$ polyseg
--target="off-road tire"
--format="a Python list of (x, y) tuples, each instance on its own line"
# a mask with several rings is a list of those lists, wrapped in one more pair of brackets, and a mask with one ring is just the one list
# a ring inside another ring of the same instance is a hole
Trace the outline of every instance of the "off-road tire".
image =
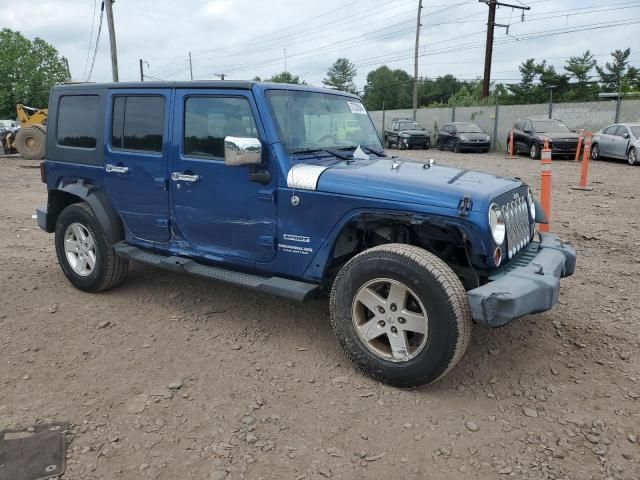
[(33, 160), (40, 160), (45, 157), (46, 143), (46, 136), (43, 131), (36, 127), (29, 127), (19, 129), (16, 135), (16, 148), (18, 152), (24, 159)]
[(530, 144), (529, 151), (529, 155), (531, 159), (538, 160), (541, 158), (541, 152), (539, 144), (535, 141)]
[(637, 165), (639, 164), (638, 155), (638, 151), (636, 147), (631, 147), (627, 155), (627, 161), (629, 165)]
[[(67, 279), (77, 288), (83, 291), (94, 293), (110, 289), (122, 283), (126, 277), (128, 266), (128, 260), (116, 256), (113, 248), (109, 243), (103, 230), (87, 203), (77, 203), (66, 207), (60, 214), (56, 222), (55, 235), (55, 244), (58, 261)], [(64, 246), (66, 228), (73, 223), (78, 223), (88, 230), (94, 240), (96, 255), (96, 262), (93, 270), (88, 276), (81, 276), (74, 271), (67, 258)]]
[[(347, 262), (339, 272), (334, 282), (330, 298), (330, 311), (332, 327), (343, 351), (358, 369), (374, 379), (396, 387), (407, 388), (434, 382), (442, 377), (454, 367), (462, 357), (470, 340), (472, 321), (466, 293), (459, 279), (445, 263), (434, 255), (418, 247), (402, 244), (387, 244), (366, 250)], [(383, 359), (368, 349), (358, 335), (352, 319), (353, 298), (363, 284), (379, 277), (389, 278), (402, 283), (411, 289), (425, 306), (428, 322), (428, 334), (425, 346), (416, 356), (407, 361), (395, 362)]]

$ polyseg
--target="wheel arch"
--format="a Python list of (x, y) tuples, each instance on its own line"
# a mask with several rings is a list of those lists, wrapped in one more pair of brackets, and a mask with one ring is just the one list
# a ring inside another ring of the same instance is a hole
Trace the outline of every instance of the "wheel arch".
[[(485, 250), (478, 233), (473, 230), (472, 226), (456, 219), (437, 215), (419, 214), (408, 212), (396, 212), (373, 210), (352, 212), (342, 219), (327, 238), (305, 272), (304, 277), (319, 282), (330, 283), (343, 265), (356, 255), (370, 248), (387, 243), (402, 243), (419, 247), (441, 258), (454, 269), (466, 287), (474, 289), (479, 280), (474, 265), (479, 263), (479, 258)], [(390, 237), (378, 239), (380, 243), (367, 244), (362, 242), (369, 235), (376, 233), (376, 229), (388, 229)], [(445, 261), (445, 255), (453, 256)], [(433, 248), (439, 246), (443, 249)]]
[(48, 193), (47, 216), (47, 232), (53, 232), (58, 218), (63, 209), (72, 204), (83, 202), (87, 204), (96, 218), (105, 233), (107, 240), (112, 244), (116, 243), (124, 238), (124, 231), (121, 219), (107, 192), (81, 180), (75, 182), (63, 184), (54, 189), (50, 189)]

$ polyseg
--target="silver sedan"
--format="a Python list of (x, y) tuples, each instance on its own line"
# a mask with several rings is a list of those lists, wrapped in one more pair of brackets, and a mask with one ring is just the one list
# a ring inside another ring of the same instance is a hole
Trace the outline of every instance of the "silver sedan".
[(639, 158), (640, 152), (640, 123), (621, 123), (611, 125), (595, 133), (592, 141), (591, 158), (597, 160), (604, 157), (609, 158), (626, 160), (631, 165), (636, 165), (640, 164)]

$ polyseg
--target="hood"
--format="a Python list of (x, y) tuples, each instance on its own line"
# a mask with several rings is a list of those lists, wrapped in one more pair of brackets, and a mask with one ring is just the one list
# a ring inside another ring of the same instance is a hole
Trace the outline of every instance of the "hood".
[(537, 133), (536, 136), (544, 140), (545, 136), (553, 141), (558, 140), (565, 140), (570, 141), (574, 140), (577, 141), (580, 136), (576, 133), (572, 132), (554, 133)]
[(522, 185), (520, 181), (498, 177), (491, 174), (434, 164), (426, 169), (423, 163), (397, 158), (377, 158), (364, 161), (340, 162), (324, 171), (318, 180), (317, 191), (354, 196), (374, 198), (402, 203), (422, 204), (437, 207), (457, 209), (460, 201), (465, 195), (469, 195), (473, 203), (472, 211), (486, 210), (490, 201), (499, 196)]
[(480, 140), (484, 141), (486, 140), (488, 135), (484, 133), (474, 132), (464, 133), (466, 132), (462, 132), (458, 134), (460, 135), (458, 136), (463, 136), (470, 140)]
[(408, 129), (406, 130), (402, 130), (398, 133), (402, 134), (417, 135), (429, 135), (429, 132), (425, 131), (427, 130)]

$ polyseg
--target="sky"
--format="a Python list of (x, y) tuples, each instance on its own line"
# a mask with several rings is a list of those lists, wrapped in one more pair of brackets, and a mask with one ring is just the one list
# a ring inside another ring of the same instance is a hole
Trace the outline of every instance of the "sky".
[[(143, 59), (146, 79), (189, 80), (188, 54), (192, 54), (194, 79), (216, 79), (215, 74), (225, 74), (227, 79), (267, 78), (286, 69), (313, 85), (321, 85), (329, 66), (339, 57), (348, 57), (357, 67), (356, 87), (361, 91), (368, 72), (382, 65), (404, 69), (412, 74), (418, 0), (325, 0), (321, 2), (308, 0), (116, 0), (114, 10), (120, 81), (139, 80), (139, 59)], [(496, 27), (492, 76), (498, 83), (516, 83), (519, 79), (518, 65), (527, 58), (545, 59), (561, 71), (567, 58), (590, 50), (601, 65), (609, 59), (613, 49), (632, 48), (631, 64), (640, 65), (640, 1), (614, 0), (607, 4), (593, 0), (506, 0), (504, 2), (531, 6), (522, 19), (522, 11), (504, 7), (498, 9), (496, 22), (510, 27)], [(73, 81), (111, 81), (111, 68), (106, 18), (103, 23), (94, 65), (91, 69), (100, 17), (100, 0), (20, 0), (0, 10), (0, 27), (19, 31), (29, 38), (40, 37), (55, 46), (69, 60)], [(421, 15), (419, 76), (431, 78), (450, 73), (461, 79), (482, 78), (488, 6), (476, 0), (424, 0)]]

